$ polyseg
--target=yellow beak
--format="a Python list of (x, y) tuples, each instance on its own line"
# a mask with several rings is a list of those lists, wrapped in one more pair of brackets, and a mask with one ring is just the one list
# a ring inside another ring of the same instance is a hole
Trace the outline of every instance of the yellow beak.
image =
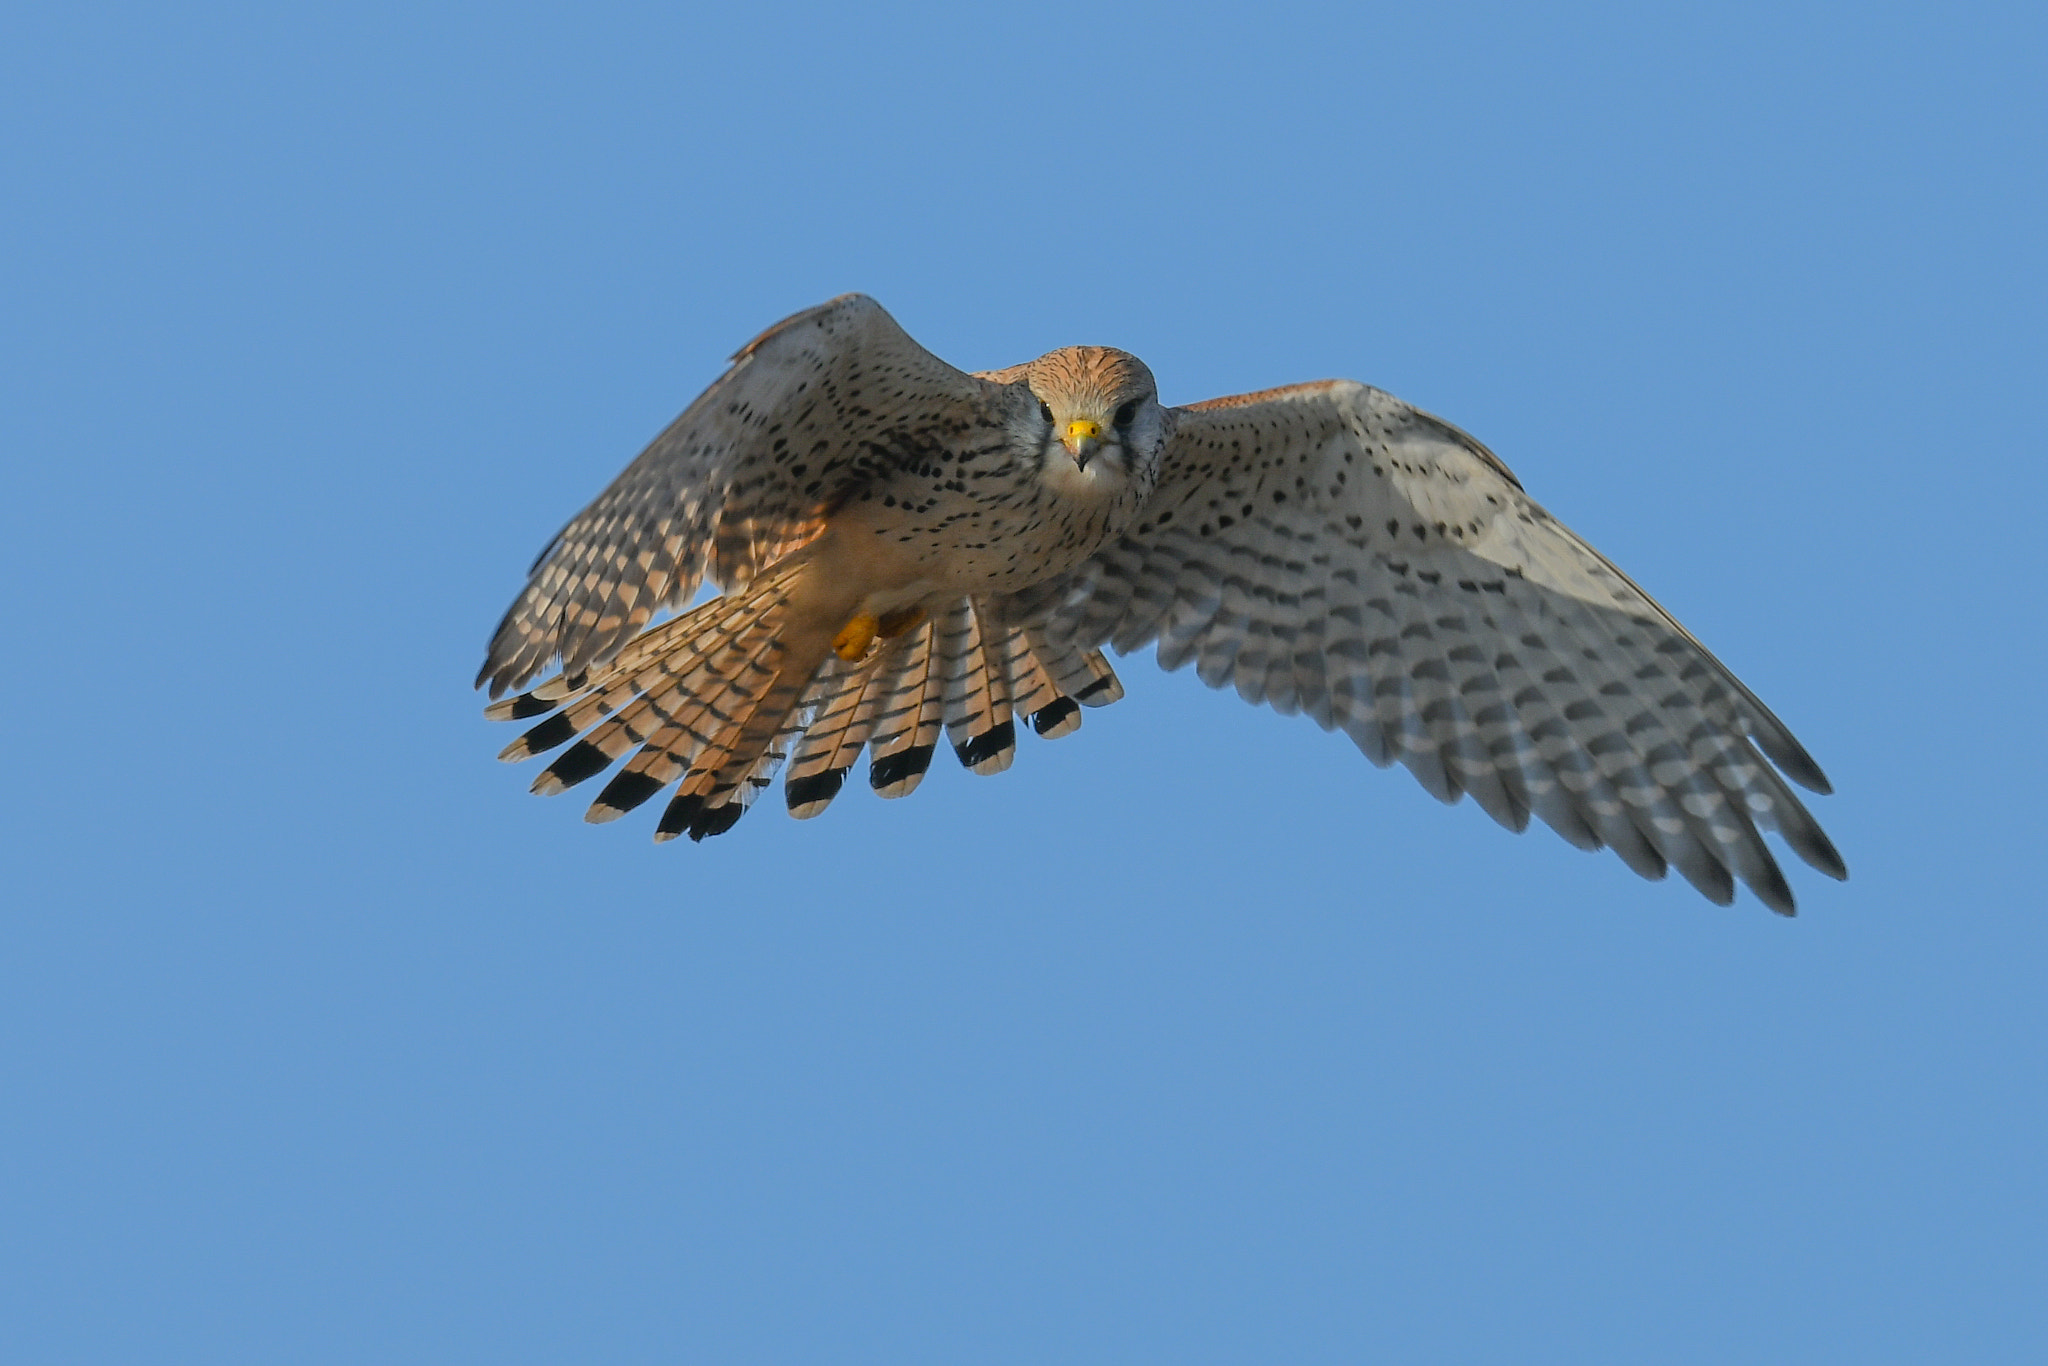
[(1068, 424), (1061, 441), (1080, 467), (1084, 468), (1098, 447), (1102, 444), (1101, 437), (1102, 429), (1099, 423), (1088, 419), (1075, 419)]

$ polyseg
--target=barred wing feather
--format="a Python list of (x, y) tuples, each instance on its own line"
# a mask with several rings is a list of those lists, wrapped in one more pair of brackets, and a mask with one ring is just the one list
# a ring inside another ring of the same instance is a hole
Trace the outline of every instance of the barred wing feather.
[(1521, 830), (1533, 814), (1580, 848), (1611, 847), (1635, 872), (1654, 879), (1672, 867), (1712, 900), (1726, 904), (1738, 879), (1775, 911), (1793, 913), (1793, 896), (1758, 831), (1776, 831), (1805, 862), (1834, 878), (1847, 876), (1840, 856), (1783, 779), (1825, 793), (1827, 779), (1782, 723), (1710, 653), (1620, 571), (1533, 501), (1499, 458), (1455, 427), (1362, 384), (1333, 380), (1177, 409), (1159, 487), (1136, 528), (1065, 579), (1017, 596), (1005, 609), (1058, 640), (1130, 651), (1153, 642), (1166, 669), (1193, 663), (1204, 682), (1345, 732), (1375, 764), (1401, 763), (1446, 803), (1468, 794), (1502, 825)]
[(565, 675), (576, 676), (603, 665), (661, 610), (685, 607), (705, 580), (734, 589), (816, 535), (839, 500), (890, 463), (907, 437), (978, 403), (989, 386), (924, 351), (873, 299), (845, 295), (778, 323), (735, 354), (732, 366), (545, 548), (495, 633), (477, 681), (495, 698), (525, 685), (559, 656)]

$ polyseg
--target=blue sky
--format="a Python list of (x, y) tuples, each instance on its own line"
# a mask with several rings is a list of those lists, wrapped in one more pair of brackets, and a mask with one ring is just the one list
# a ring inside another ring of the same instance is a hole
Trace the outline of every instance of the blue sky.
[[(0, 1318), (17, 1361), (1623, 1362), (2037, 1360), (2048, 1350), (2041, 646), (2048, 32), (2027, 7), (1166, 7), (491, 7), (53, 6), (0, 20), (0, 542), (16, 703), (0, 839)], [(1838, 787), (1815, 807), (1853, 869), (1845, 886), (1791, 866), (1801, 918), (1714, 906), (1535, 831), (1517, 839), (1317, 731), (1129, 659), (1126, 700), (992, 780), (944, 770), (898, 804), (854, 791), (804, 826), (766, 810), (703, 847), (652, 846), (646, 818), (591, 830), (573, 805), (530, 798), (468, 687), (488, 632), (543, 542), (767, 322), (852, 288), (875, 294), (927, 346), (971, 368), (1092, 341), (1142, 354), (1170, 403), (1334, 374), (1374, 382), (1471, 430), (1733, 666), (1795, 730)]]

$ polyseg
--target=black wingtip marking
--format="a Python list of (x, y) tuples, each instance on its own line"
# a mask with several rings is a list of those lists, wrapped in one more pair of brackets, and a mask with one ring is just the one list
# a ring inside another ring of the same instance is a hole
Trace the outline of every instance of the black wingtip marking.
[(1016, 736), (1014, 722), (1005, 721), (953, 748), (961, 764), (970, 769), (1015, 747)]
[(1114, 675), (1104, 675), (1077, 691), (1073, 696), (1073, 700), (1083, 702), (1109, 690), (1115, 683)]
[(1830, 839), (1815, 826), (1807, 839), (1795, 844), (1795, 850), (1812, 866), (1826, 875), (1838, 881), (1845, 881), (1849, 876), (1849, 871), (1843, 858)]
[(610, 765), (612, 758), (590, 742), (583, 741), (565, 752), (545, 771), (563, 787), (572, 787), (593, 776)]
[(1752, 726), (1752, 738), (1777, 767), (1800, 786), (1821, 795), (1832, 795), (1832, 785), (1815, 760), (1782, 726)]
[(530, 693), (518, 695), (509, 703), (506, 718), (514, 720), (544, 714), (555, 709), (559, 703), (538, 698)]
[(1773, 862), (1762, 869), (1762, 876), (1749, 882), (1751, 889), (1768, 908), (1777, 914), (1788, 918), (1796, 915), (1796, 904), (1794, 896), (1780, 869)]
[(793, 810), (810, 804), (830, 802), (843, 787), (849, 770), (845, 768), (837, 768), (799, 778), (793, 776), (785, 783), (785, 794), (788, 807)]
[(910, 747), (892, 754), (876, 758), (871, 765), (870, 774), (871, 787), (880, 790), (924, 773), (928, 767), (935, 752), (935, 744)]
[(559, 713), (529, 730), (521, 739), (530, 754), (538, 754), (562, 744), (575, 736), (577, 729), (571, 722), (566, 713)]
[(1081, 707), (1073, 698), (1061, 696), (1032, 715), (1031, 722), (1035, 733), (1042, 737), (1064, 724), (1079, 713)]
[(615, 810), (623, 812), (635, 809), (661, 790), (666, 785), (645, 773), (628, 770), (615, 776), (600, 795), (599, 801)]

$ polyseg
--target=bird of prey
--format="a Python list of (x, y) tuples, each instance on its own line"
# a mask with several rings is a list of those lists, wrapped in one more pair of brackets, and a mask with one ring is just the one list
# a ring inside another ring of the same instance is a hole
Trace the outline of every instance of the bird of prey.
[[(1538, 505), (1499, 458), (1463, 431), (1366, 384), (1334, 379), (1166, 408), (1144, 363), (1115, 348), (1071, 346), (1005, 370), (968, 374), (926, 352), (870, 297), (845, 295), (772, 326), (543, 550), (491, 640), (479, 677), (492, 719), (542, 718), (500, 755), (517, 761), (569, 743), (532, 786), (556, 794), (625, 759), (585, 815), (606, 822), (671, 789), (656, 839), (725, 832), (785, 764), (788, 809), (802, 819), (824, 810), (865, 748), (871, 787), (888, 798), (914, 789), (944, 736), (965, 767), (987, 775), (1010, 766), (1020, 717), (1043, 737), (1062, 737), (1123, 691), (1100, 646), (1126, 653), (1156, 641), (1159, 664), (1344, 733), (1378, 766), (1399, 762), (1444, 803), (1469, 795), (1497, 822), (1519, 832), (1534, 815), (1579, 848), (1609, 848), (1647, 879), (1674, 867), (1707, 898), (1726, 905), (1738, 879), (1773, 910), (1790, 915), (1795, 902), (1761, 830), (1829, 877), (1846, 877), (1844, 862), (1784, 779), (1827, 793), (1823, 772), (1763, 702), (1622, 572)], [(690, 606), (707, 580), (721, 595)]]

